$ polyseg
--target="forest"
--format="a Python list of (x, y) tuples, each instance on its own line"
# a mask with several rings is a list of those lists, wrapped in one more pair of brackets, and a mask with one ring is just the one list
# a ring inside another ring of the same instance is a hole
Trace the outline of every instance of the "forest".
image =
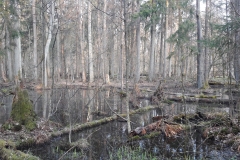
[[(213, 159), (219, 156), (223, 159), (238, 159), (240, 150), (240, 92), (239, 88), (240, 76), (240, 0), (0, 0), (0, 132), (0, 159), (22, 159), (172, 159)], [(99, 137), (104, 141), (100, 142)]]
[(198, 88), (206, 87), (209, 78), (219, 76), (230, 77), (238, 83), (239, 79), (239, 64), (240, 59), (238, 53), (238, 22), (239, 12), (238, 1), (218, 0), (213, 1), (207, 0), (203, 2), (187, 0), (170, 0), (136, 1), (132, 0), (126, 1), (103, 1), (97, 0), (87, 1), (81, 0), (75, 1), (67, 0), (34, 0), (30, 1), (12, 0), (2, 0), (0, 5), (1, 19), (1, 82), (9, 82), (18, 79), (26, 79), (40, 83), (47, 87), (51, 85), (48, 81), (58, 82), (67, 78), (72, 82), (77, 81), (93, 83), (97, 81), (107, 83), (112, 81), (121, 82), (127, 78), (138, 84), (141, 76), (146, 76), (149, 82), (170, 77), (179, 77), (183, 75), (185, 79), (195, 78)]

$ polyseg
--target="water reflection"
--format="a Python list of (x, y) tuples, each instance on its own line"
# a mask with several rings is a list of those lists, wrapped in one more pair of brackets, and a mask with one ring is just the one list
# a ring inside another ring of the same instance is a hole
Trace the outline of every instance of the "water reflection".
[[(59, 89), (49, 90), (38, 92), (31, 90), (29, 92), (29, 96), (32, 101), (34, 105), (34, 109), (38, 116), (47, 119), (66, 125), (80, 123), (80, 124), (102, 118), (104, 116), (109, 116), (113, 115), (113, 112), (126, 113), (125, 101), (119, 97), (119, 96), (113, 89), (107, 90), (101, 90), (97, 89), (93, 90), (84, 90), (76, 87), (71, 89)], [(168, 105), (161, 110), (155, 110), (152, 114), (147, 117), (141, 117), (147, 120), (153, 116), (161, 115), (165, 115), (172, 116), (181, 113), (193, 113), (197, 111), (205, 112), (207, 111), (216, 112), (226, 112), (230, 114), (230, 116), (235, 114), (234, 106), (230, 107), (218, 104), (214, 105), (204, 104), (199, 104), (189, 103), (185, 104), (179, 103), (175, 103)], [(0, 108), (0, 124), (4, 123), (10, 116), (12, 100), (13, 96), (1, 97), (2, 102)], [(143, 100), (141, 100), (141, 107), (146, 106), (150, 104), (148, 100)], [(141, 126), (146, 125), (145, 121), (141, 119)]]
[[(103, 116), (110, 116), (114, 114), (113, 112), (126, 113), (125, 100), (121, 99), (117, 93), (113, 90), (101, 91), (97, 89), (93, 90), (85, 90), (78, 88), (74, 88), (72, 89), (54, 89), (53, 91), (49, 90), (41, 92), (29, 91), (29, 95), (34, 105), (34, 109), (38, 116), (60, 123), (64, 126), (72, 125), (77, 123), (81, 124), (87, 122), (103, 118)], [(48, 144), (44, 146), (32, 149), (32, 152), (43, 159), (57, 159), (61, 157), (63, 153), (59, 149), (59, 144), (70, 141), (74, 142), (81, 138), (86, 138), (90, 144), (90, 148), (78, 155), (76, 159), (97, 159), (107, 159), (110, 151), (115, 151), (120, 147), (126, 145), (128, 137), (126, 133), (126, 123), (116, 121), (101, 126), (80, 132), (71, 134), (70, 136), (59, 137), (53, 140)], [(182, 158), (186, 156), (190, 156), (190, 159), (200, 159), (205, 158), (208, 156), (212, 157), (216, 156), (225, 158), (224, 157), (235, 154), (228, 150), (225, 152), (216, 150), (203, 142), (203, 140), (196, 130), (192, 129), (188, 136), (185, 136), (186, 134), (175, 139), (165, 139), (164, 135), (151, 139), (143, 140), (136, 142), (131, 142), (131, 146), (139, 147), (157, 156), (162, 159), (174, 159), (175, 157)], [(173, 104), (162, 106), (164, 107), (152, 110), (143, 114), (138, 114), (131, 116), (132, 126), (134, 128), (141, 126), (145, 126), (152, 122), (152, 117), (159, 115), (168, 116), (172, 116), (181, 113), (195, 113), (196, 111), (207, 112), (224, 112), (232, 114), (235, 114), (233, 108), (224, 105), (196, 104), (192, 103), (188, 104), (174, 103)], [(11, 113), (12, 96), (1, 98), (0, 115), (0, 124), (7, 120)], [(148, 100), (142, 100), (140, 104), (144, 107), (150, 103)], [(72, 156), (73, 152), (70, 152), (68, 156)]]
[(6, 96), (0, 97), (0, 128), (1, 126), (10, 116), (12, 108), (13, 95), (8, 95), (10, 96)]
[[(187, 157), (190, 159), (215, 159), (216, 154), (220, 159), (224, 159), (228, 160), (230, 156), (231, 157), (237, 155), (229, 149), (231, 148), (222, 148), (216, 151), (215, 146), (205, 143), (201, 136), (197, 130), (192, 128), (189, 132), (185, 132), (175, 139), (166, 139), (163, 134), (151, 139), (146, 139), (138, 141), (128, 142), (128, 135), (122, 131), (126, 124), (125, 122), (120, 122), (116, 121), (104, 125), (80, 132), (72, 134), (72, 142), (76, 141), (79, 139), (84, 138), (88, 140), (91, 145), (88, 149), (81, 152), (82, 157), (84, 155), (81, 159), (108, 159), (110, 152), (116, 152), (121, 146), (130, 145), (135, 148), (139, 148), (161, 159), (183, 159)], [(39, 156), (43, 159), (59, 159), (64, 152), (55, 149), (60, 147), (59, 145), (68, 141), (68, 137), (64, 136), (59, 139), (55, 139), (48, 145), (30, 150), (35, 154)], [(144, 125), (151, 123), (152, 121), (151, 119), (152, 115), (160, 114), (164, 113), (164, 109), (156, 109), (142, 114), (138, 114), (131, 117), (131, 120), (136, 123), (133, 124), (133, 128), (137, 126)], [(65, 159), (72, 159), (74, 153), (77, 154), (78, 152), (73, 151)]]

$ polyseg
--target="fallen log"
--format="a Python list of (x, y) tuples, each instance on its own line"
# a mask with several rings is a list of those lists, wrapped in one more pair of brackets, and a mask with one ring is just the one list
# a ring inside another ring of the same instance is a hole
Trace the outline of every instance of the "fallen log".
[[(185, 102), (190, 102), (205, 103), (212, 103), (225, 104), (229, 104), (230, 102), (230, 100), (229, 99), (225, 99), (209, 98), (201, 98), (189, 97), (185, 97)], [(173, 101), (179, 102), (183, 102), (183, 97), (175, 97), (171, 96), (173, 97), (167, 97), (168, 100)], [(236, 104), (236, 100), (234, 99), (233, 98), (232, 103)]]
[[(66, 127), (62, 130), (57, 131), (52, 133), (51, 136), (52, 137), (57, 137), (59, 136), (68, 134), (70, 132), (74, 132), (81, 131), (85, 129), (95, 127), (112, 121), (115, 120), (119, 119), (119, 115), (121, 117), (126, 117), (126, 114), (120, 114), (116, 115), (115, 113), (115, 115), (98, 120), (92, 121), (93, 122), (89, 122), (82, 124), (77, 124), (71, 127)], [(148, 110), (161, 107), (161, 105), (159, 106), (150, 106), (138, 109), (130, 112), (130, 115), (147, 111)]]
[(15, 143), (8, 141), (7, 141), (0, 139), (0, 159), (4, 159), (8, 160), (13, 159), (26, 159), (37, 160), (41, 159), (37, 157), (30, 154), (25, 153), (20, 151), (16, 149), (16, 147)]

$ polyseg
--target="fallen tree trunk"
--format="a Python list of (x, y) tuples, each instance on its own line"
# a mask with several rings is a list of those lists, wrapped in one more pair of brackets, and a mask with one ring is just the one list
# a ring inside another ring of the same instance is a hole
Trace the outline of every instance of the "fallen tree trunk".
[(17, 159), (21, 160), (19, 159), (25, 159), (38, 160), (41, 159), (37, 157), (29, 154), (27, 154), (18, 150), (16, 150), (16, 148), (15, 143), (9, 141), (5, 141), (1, 139), (0, 140), (0, 159), (7, 160), (14, 159), (18, 160)]
[[(70, 132), (74, 132), (81, 131), (85, 129), (86, 129), (98, 126), (102, 124), (104, 124), (110, 122), (114, 120), (116, 120), (122, 117), (126, 117), (126, 114), (119, 114), (119, 116), (115, 115), (111, 116), (112, 117), (107, 117), (100, 120), (96, 120), (91, 122), (89, 122), (82, 124), (77, 124), (73, 126), (70, 128), (71, 127), (66, 127), (62, 130), (54, 132), (50, 135), (53, 137), (56, 137), (67, 134)], [(130, 115), (143, 112), (148, 110), (157, 108), (161, 107), (161, 105), (159, 106), (150, 106), (138, 109), (131, 112), (130, 111)]]
[[(187, 102), (191, 102), (204, 103), (212, 103), (225, 104), (229, 104), (230, 102), (230, 100), (228, 99), (224, 99), (208, 98), (201, 98), (189, 97), (185, 97), (185, 101)], [(175, 97), (171, 96), (173, 97), (167, 97), (168, 100), (172, 101), (181, 102), (183, 101), (183, 97)], [(236, 104), (236, 100), (234, 99), (231, 101), (235, 104)]]

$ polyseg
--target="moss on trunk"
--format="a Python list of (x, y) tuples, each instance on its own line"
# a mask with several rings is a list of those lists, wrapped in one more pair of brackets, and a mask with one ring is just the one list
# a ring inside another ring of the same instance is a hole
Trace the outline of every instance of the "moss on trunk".
[(16, 95), (14, 99), (12, 108), (11, 117), (12, 119), (20, 124), (25, 126), (27, 130), (32, 130), (36, 128), (36, 115), (34, 111), (33, 110), (33, 106), (29, 99), (29, 98), (28, 94), (26, 90), (17, 89), (16, 91)]

